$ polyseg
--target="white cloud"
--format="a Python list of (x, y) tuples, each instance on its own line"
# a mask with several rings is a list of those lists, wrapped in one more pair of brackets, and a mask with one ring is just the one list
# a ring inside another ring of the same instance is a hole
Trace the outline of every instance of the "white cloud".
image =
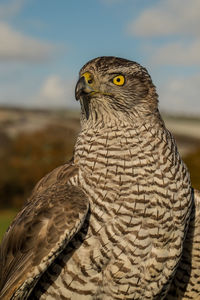
[(159, 87), (158, 92), (159, 93), (160, 105), (162, 109), (175, 113), (185, 113), (183, 112), (191, 113), (196, 115), (200, 113), (200, 91), (199, 87), (200, 83), (200, 74), (197, 74), (190, 77), (184, 78), (171, 78)]
[[(196, 65), (200, 65), (200, 21), (200, 0), (160, 0), (156, 5), (143, 11), (139, 16), (128, 25), (128, 30), (131, 35), (143, 38), (149, 37), (153, 45), (149, 52), (149, 44), (146, 48), (149, 56), (152, 56), (150, 60), (152, 64), (185, 65), (183, 66)], [(160, 43), (154, 43), (156, 40), (151, 39), (159, 37), (165, 38), (162, 42), (162, 46), (159, 46), (162, 40), (157, 40)]]
[(50, 75), (43, 83), (40, 89), (39, 93), (35, 98), (34, 96), (35, 101), (32, 101), (33, 105), (43, 107), (63, 107), (72, 106), (75, 104), (75, 100), (74, 91), (75, 82), (71, 82), (67, 80), (62, 79), (60, 76), (56, 75)]
[(174, 35), (178, 34), (185, 35), (189, 34), (195, 36), (200, 36), (200, 29), (199, 31), (200, 23), (200, 0), (162, 0), (154, 7), (148, 9), (142, 12), (139, 17), (132, 21), (128, 26), (128, 30), (131, 35), (143, 37), (156, 37), (161, 36)]
[(22, 9), (25, 4), (28, 0), (11, 0), (3, 2), (5, 3), (0, 3), (0, 19), (5, 21), (0, 21), (0, 61), (18, 61), (23, 62), (30, 61), (40, 61), (48, 59), (56, 48), (56, 47), (48, 43), (24, 34), (15, 29), (9, 24), (7, 19), (17, 15)]
[(200, 38), (199, 40), (195, 40), (187, 43), (185, 42), (179, 42), (171, 43), (164, 45), (160, 47), (155, 47), (153, 53), (151, 60), (152, 65), (153, 64), (158, 64), (179, 65), (191, 66), (192, 65), (200, 65)]
[(44, 60), (49, 58), (55, 48), (55, 47), (48, 43), (46, 43), (37, 39), (32, 38), (21, 33), (15, 30), (10, 26), (4, 22), (0, 22), (0, 60), (7, 60), (30, 61), (39, 61)]
[[(79, 107), (79, 103), (75, 99), (74, 90), (76, 82), (76, 79), (72, 80), (62, 77), (56, 74), (47, 76), (44, 80), (37, 78), (37, 79), (33, 76), (30, 77), (25, 75), (17, 77), (16, 73), (11, 80), (7, 80), (5, 81), (1, 80), (2, 75), (0, 69), (0, 104), (23, 106), (27, 107), (48, 108), (72, 108)], [(28, 66), (24, 68), (28, 70)]]
[(58, 98), (63, 98), (65, 95), (65, 86), (64, 82), (60, 77), (56, 75), (51, 75), (53, 76), (48, 77), (44, 83), (41, 90), (41, 96), (43, 97), (51, 100), (52, 99), (54, 100)]
[(8, 18), (13, 16), (20, 12), (22, 8), (26, 1), (24, 0), (11, 0), (13, 1), (9, 1), (0, 4), (0, 18)]

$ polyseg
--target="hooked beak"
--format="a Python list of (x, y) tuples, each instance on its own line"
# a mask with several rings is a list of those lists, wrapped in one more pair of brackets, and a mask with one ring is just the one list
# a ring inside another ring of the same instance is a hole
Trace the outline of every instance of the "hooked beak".
[(85, 77), (82, 76), (78, 81), (75, 88), (75, 96), (76, 100), (79, 100), (80, 98), (80, 102), (82, 110), (84, 113), (87, 119), (89, 119), (89, 107), (90, 97), (88, 97), (88, 95), (95, 91), (86, 83)]
[(87, 94), (88, 95), (93, 92), (95, 91), (86, 83), (85, 77), (81, 76), (83, 77), (80, 77), (76, 85), (75, 90), (75, 96), (76, 100), (78, 100), (82, 98), (87, 98)]

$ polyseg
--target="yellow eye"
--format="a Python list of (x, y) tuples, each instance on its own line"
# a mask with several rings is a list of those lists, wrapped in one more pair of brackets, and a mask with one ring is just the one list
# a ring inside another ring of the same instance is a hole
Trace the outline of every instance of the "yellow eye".
[(125, 77), (122, 75), (118, 75), (113, 78), (113, 82), (115, 85), (119, 85), (122, 86), (123, 85), (125, 81)]

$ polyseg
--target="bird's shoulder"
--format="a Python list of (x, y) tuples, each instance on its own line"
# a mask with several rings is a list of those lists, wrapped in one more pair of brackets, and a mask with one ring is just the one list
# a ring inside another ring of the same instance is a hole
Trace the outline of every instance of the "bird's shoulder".
[(16, 217), (3, 238), (0, 248), (0, 299), (19, 299), (26, 299), (40, 276), (63, 249), (81, 227), (88, 212), (89, 204), (87, 197), (80, 187), (69, 184), (69, 179), (77, 174), (78, 170), (76, 166), (71, 161), (71, 163), (60, 166), (41, 179), (35, 187), (30, 197), (22, 210)]

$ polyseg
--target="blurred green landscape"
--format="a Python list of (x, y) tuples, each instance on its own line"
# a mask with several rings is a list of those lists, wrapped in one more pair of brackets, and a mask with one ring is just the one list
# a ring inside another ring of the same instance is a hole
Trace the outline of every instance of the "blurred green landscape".
[[(36, 182), (51, 170), (69, 160), (72, 156), (76, 138), (80, 129), (79, 118), (79, 112), (63, 110), (32, 110), (0, 107), (0, 164), (1, 168), (0, 177), (0, 239), (13, 218), (24, 202), (30, 194)], [(179, 116), (173, 116), (163, 115), (167, 126), (174, 135), (183, 158), (187, 165), (191, 173), (192, 185), (197, 188), (200, 188), (200, 118), (191, 118)]]

